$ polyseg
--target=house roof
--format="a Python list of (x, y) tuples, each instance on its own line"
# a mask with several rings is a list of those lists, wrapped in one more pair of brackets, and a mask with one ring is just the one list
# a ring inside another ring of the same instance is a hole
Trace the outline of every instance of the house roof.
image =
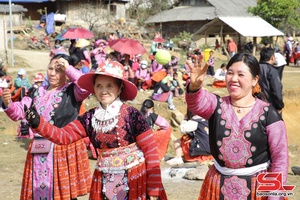
[(236, 32), (237, 32), (243, 36), (259, 37), (274, 36), (284, 35), (284, 33), (283, 33), (261, 18), (257, 16), (250, 16), (246, 17), (236, 16), (231, 16), (227, 17), (219, 17), (206, 24), (199, 29), (194, 35), (211, 34), (220, 34), (222, 30), (223, 35), (224, 34), (232, 34)]
[(155, 15), (146, 20), (146, 23), (156, 23), (165, 22), (184, 21), (190, 21), (207, 20), (211, 20), (215, 18), (216, 17), (215, 12), (215, 8), (211, 6), (207, 6), (203, 7), (198, 6), (198, 7), (185, 6), (183, 7), (177, 7), (173, 9), (169, 10), (162, 11), (162, 12)]
[(252, 16), (252, 14), (248, 13), (248, 7), (253, 7), (257, 5), (257, 0), (221, 0), (223, 1), (217, 0), (208, 0), (209, 3), (216, 8), (217, 17), (218, 16)]
[(207, 20), (211, 20), (219, 16), (253, 16), (247, 10), (249, 6), (257, 6), (256, 0), (221, 0), (223, 1), (217, 0), (207, 0), (208, 4), (200, 6), (182, 6), (174, 8), (170, 10), (166, 10), (159, 13), (147, 19), (145, 23), (158, 23), (163, 22), (186, 21), (192, 21)]
[[(51, 1), (56, 1), (54, 0), (11, 0), (12, 3), (39, 3)], [(9, 0), (0, 0), (0, 2), (7, 3), (9, 3)]]
[[(25, 12), (29, 11), (28, 10), (22, 6), (20, 5), (12, 5), (12, 13)], [(9, 5), (5, 4), (0, 4), (0, 13), (9, 13)]]

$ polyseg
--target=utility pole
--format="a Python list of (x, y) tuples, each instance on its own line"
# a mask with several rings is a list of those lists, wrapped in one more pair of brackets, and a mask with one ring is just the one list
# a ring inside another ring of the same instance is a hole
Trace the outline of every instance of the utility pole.
[(14, 66), (14, 61), (13, 46), (13, 37), (14, 33), (13, 35), (12, 22), (12, 4), (11, 0), (9, 0), (9, 4), (10, 20), (10, 30), (11, 40), (10, 38), (11, 42), (11, 66)]

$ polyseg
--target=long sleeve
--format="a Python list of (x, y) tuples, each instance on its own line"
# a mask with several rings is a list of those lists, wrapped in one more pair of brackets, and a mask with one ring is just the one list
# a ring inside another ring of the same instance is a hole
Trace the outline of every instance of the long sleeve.
[(205, 119), (209, 119), (213, 113), (217, 105), (217, 97), (213, 94), (208, 92), (208, 91), (201, 88), (200, 90), (194, 93), (191, 93), (187, 92), (186, 95), (186, 99), (187, 105), (191, 112), (195, 114), (204, 118)]
[(135, 74), (135, 78), (140, 79), (141, 78), (140, 73), (141, 73), (141, 69), (137, 69), (139, 70), (136, 70)]
[(268, 78), (270, 83), (270, 92), (272, 96), (269, 98), (272, 98), (274, 103), (273, 105), (277, 110), (281, 110), (284, 106), (282, 91), (282, 84), (280, 80), (280, 78), (276, 72), (276, 70), (271, 70)]
[(136, 137), (137, 143), (142, 150), (144, 154), (146, 162), (147, 174), (147, 194), (150, 196), (160, 196), (163, 190), (163, 186), (162, 182), (161, 175), (160, 163), (157, 151), (157, 147), (151, 131), (149, 130)]
[(152, 63), (152, 64), (150, 69), (152, 73), (158, 72), (162, 70), (163, 69), (163, 65), (160, 64), (155, 61)]
[(84, 74), (81, 71), (76, 69), (72, 66), (68, 66), (65, 72), (68, 77), (72, 83), (73, 82), (75, 84), (74, 91), (75, 96), (77, 101), (82, 101), (87, 98), (90, 94), (88, 91), (83, 89), (79, 87), (78, 82), (77, 83), (78, 79)]
[(4, 110), (7, 115), (11, 120), (16, 121), (20, 120), (25, 118), (24, 107), (24, 105), (27, 105), (27, 107), (31, 107), (32, 101), (33, 100), (29, 97), (25, 96), (20, 102), (11, 102), (8, 108), (4, 108), (6, 109)]
[(64, 145), (73, 143), (79, 140), (79, 139), (83, 138), (87, 136), (86, 132), (80, 121), (76, 120), (68, 124), (62, 128), (59, 128), (51, 124), (43, 119), (43, 117), (40, 117), (40, 123), (38, 127), (32, 129), (34, 132), (39, 134), (53, 142), (60, 145)]
[(159, 115), (158, 114), (156, 121), (155, 120), (155, 125), (159, 126), (161, 128), (159, 129), (167, 130), (170, 126), (170, 125), (167, 120)]
[(266, 132), (268, 136), (268, 140), (269, 148), (271, 156), (271, 172), (282, 172), (283, 174), (283, 182), (285, 185), (287, 178), (289, 162), (288, 157), (289, 159), (288, 152), (288, 143), (287, 138), (286, 129), (285, 125), (283, 121), (280, 121), (273, 123), (266, 127)]

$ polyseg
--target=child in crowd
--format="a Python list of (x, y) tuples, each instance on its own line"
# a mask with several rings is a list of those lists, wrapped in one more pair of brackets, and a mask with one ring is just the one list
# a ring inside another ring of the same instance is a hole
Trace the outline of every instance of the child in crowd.
[(215, 74), (214, 69), (215, 60), (213, 55), (214, 53), (214, 52), (212, 49), (209, 53), (210, 56), (209, 57), (208, 61), (207, 61), (209, 66), (207, 70), (207, 75), (212, 76), (216, 75)]
[(178, 80), (178, 74), (179, 73), (175, 72), (173, 74), (173, 80), (171, 80), (170, 89), (173, 93), (175, 98), (176, 97), (180, 97), (182, 96), (184, 92), (182, 88), (181, 89), (180, 84)]

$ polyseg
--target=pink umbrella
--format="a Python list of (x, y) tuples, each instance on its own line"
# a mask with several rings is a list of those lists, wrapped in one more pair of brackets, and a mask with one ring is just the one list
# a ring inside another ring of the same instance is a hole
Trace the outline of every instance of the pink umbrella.
[(85, 38), (86, 39), (93, 38), (94, 36), (92, 32), (84, 28), (71, 28), (67, 30), (62, 36), (62, 38), (71, 39)]
[(147, 52), (144, 46), (138, 41), (133, 39), (127, 38), (123, 38), (115, 40), (109, 42), (109, 46), (113, 49), (123, 54), (135, 55), (139, 54), (143, 54)]
[(158, 43), (162, 43), (166, 41), (162, 38), (160, 37), (157, 38), (156, 37), (153, 41)]

